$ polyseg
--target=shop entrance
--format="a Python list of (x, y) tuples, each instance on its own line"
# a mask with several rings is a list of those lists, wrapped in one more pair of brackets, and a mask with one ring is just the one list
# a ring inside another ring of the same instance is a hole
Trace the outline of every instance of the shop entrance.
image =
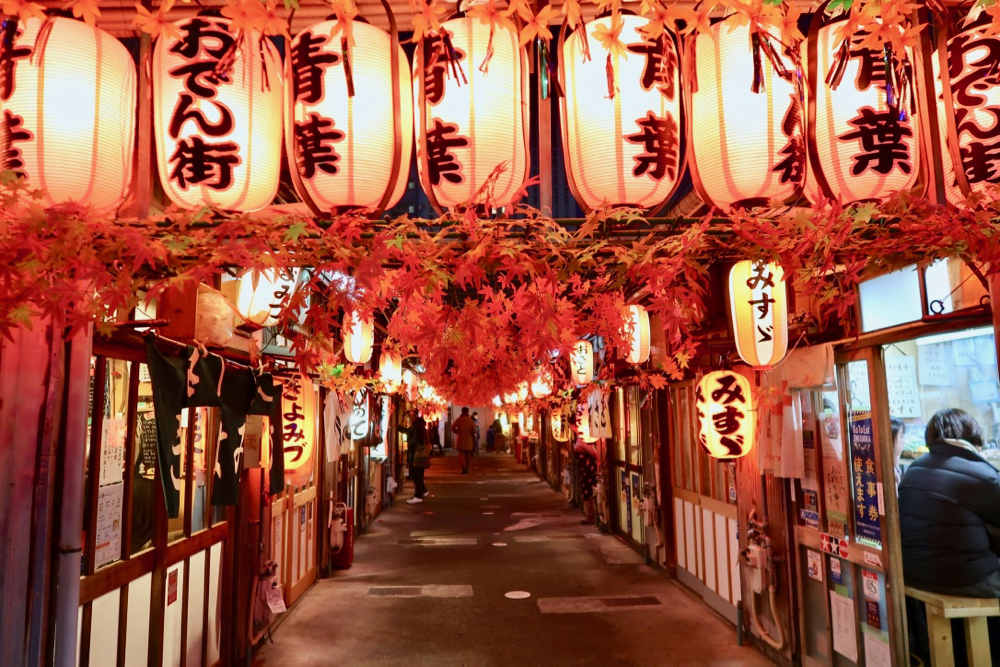
[(640, 433), (638, 398), (638, 387), (617, 388), (612, 395), (613, 407), (614, 443), (610, 450), (611, 463), (609, 471), (616, 493), (611, 502), (611, 512), (616, 532), (638, 549), (645, 544), (645, 528), (642, 517), (641, 505), (644, 487), (643, 460)]

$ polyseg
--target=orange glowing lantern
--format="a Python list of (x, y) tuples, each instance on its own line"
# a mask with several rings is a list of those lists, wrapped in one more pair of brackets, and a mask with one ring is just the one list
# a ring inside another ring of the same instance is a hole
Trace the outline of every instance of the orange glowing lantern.
[[(895, 193), (913, 188), (917, 184), (920, 161), (919, 131), (908, 100), (911, 85), (887, 80), (884, 52), (860, 45), (868, 35), (860, 31), (850, 37), (850, 44), (843, 50), (839, 34), (840, 22), (822, 25), (822, 12), (817, 12), (813, 20), (813, 27), (803, 49), (808, 71), (808, 114), (810, 135), (807, 143), (810, 179), (815, 181), (814, 194), (847, 204), (862, 201), (881, 201)], [(892, 56), (892, 72), (898, 69), (899, 53)], [(912, 62), (912, 55), (908, 49), (904, 57)]]
[(570, 356), (570, 372), (571, 378), (576, 385), (584, 385), (588, 384), (593, 380), (594, 370), (594, 351), (593, 344), (587, 340), (578, 340), (575, 344)]
[(303, 486), (307, 484), (312, 474), (312, 465), (317, 437), (316, 410), (316, 391), (312, 382), (308, 377), (300, 375), (284, 382), (282, 386), (282, 434), (286, 483), (295, 486)]
[(588, 401), (582, 400), (577, 403), (576, 417), (577, 415), (577, 427), (578, 437), (586, 443), (592, 443), (597, 441), (599, 437), (596, 433), (597, 429), (592, 429), (590, 411)]
[(383, 350), (380, 355), (379, 364), (380, 376), (383, 384), (387, 392), (396, 394), (403, 382), (402, 367), (402, 357), (396, 352), (387, 350)]
[(558, 442), (564, 442), (568, 441), (570, 432), (569, 425), (569, 421), (568, 406), (563, 406), (556, 410), (553, 410), (550, 416), (550, 426), (553, 438)]
[[(292, 294), (299, 277), (299, 269), (284, 270), (276, 269), (267, 269), (253, 276), (245, 275), (240, 279), (236, 300), (236, 309), (245, 322), (258, 327), (269, 327), (277, 324), (283, 304)], [(253, 279), (256, 278), (256, 286)]]
[[(583, 31), (575, 31), (562, 44), (559, 61), (560, 77), (566, 90), (560, 107), (566, 172), (573, 194), (582, 208), (592, 210), (607, 205), (626, 205), (652, 209), (659, 208), (673, 193), (683, 172), (681, 92), (679, 57), (675, 36), (668, 29), (652, 40), (638, 30), (650, 24), (648, 19), (633, 15), (621, 15), (621, 39), (628, 53), (612, 55), (593, 34), (599, 27), (610, 30), (613, 19), (609, 15), (586, 23)], [(603, 85), (610, 78), (614, 84)]]
[(540, 369), (530, 385), (530, 389), (533, 396), (540, 399), (550, 395), (552, 392), (552, 376), (551, 371), (544, 367)]
[(523, 402), (528, 398), (529, 391), (529, 387), (528, 382), (520, 382), (517, 388), (517, 400)]
[(645, 308), (640, 305), (634, 304), (627, 307), (627, 316), (631, 324), (631, 333), (627, 335), (630, 345), (626, 357), (628, 362), (632, 364), (642, 364), (648, 360), (650, 351), (650, 328), (649, 315)]
[[(422, 186), (433, 206), (440, 212), (465, 205), (482, 205), (493, 208), (507, 206), (518, 192), (527, 176), (529, 167), (528, 76), (527, 61), (516, 32), (495, 24), (492, 36), (489, 24), (469, 16), (444, 22), (440, 31), (424, 37), (417, 49), (414, 64), (418, 166)], [(476, 201), (479, 192), (498, 168), (503, 170), (490, 186), (487, 201)], [(492, 55), (486, 61), (492, 44)]]
[[(782, 201), (798, 195), (802, 188), (805, 171), (805, 150), (801, 104), (794, 80), (796, 68), (792, 60), (773, 50), (779, 71), (764, 53), (765, 41), (776, 40), (777, 34), (752, 32), (748, 24), (734, 27), (717, 22), (708, 33), (699, 33), (693, 44), (696, 75), (689, 102), (691, 165), (693, 180), (702, 199), (707, 203), (725, 210), (735, 206), (767, 205), (772, 200)], [(763, 77), (757, 92), (753, 90), (755, 59), (763, 61), (761, 72)]]
[(280, 57), (272, 42), (259, 34), (232, 30), (229, 19), (197, 16), (174, 23), (181, 36), (158, 39), (153, 54), (153, 107), (158, 169), (163, 189), (173, 202), (188, 209), (207, 206), (234, 211), (255, 211), (272, 203), (277, 191), (281, 165), (283, 97)]
[(135, 65), (127, 49), (110, 34), (70, 18), (56, 17), (43, 21), (32, 17), (20, 24), (16, 17), (5, 20), (0, 42), (0, 107), (3, 113), (0, 130), (3, 142), (2, 167), (26, 178), (30, 188), (42, 190), (45, 205), (73, 201), (105, 213), (116, 210), (123, 201), (132, 181), (137, 81)]
[(754, 419), (752, 389), (750, 382), (744, 375), (731, 371), (713, 371), (703, 376), (696, 389), (695, 400), (699, 424), (699, 442), (707, 454), (718, 459), (733, 459), (741, 457), (748, 453), (752, 447), (754, 434)]
[(368, 436), (370, 429), (370, 423), (369, 398), (366, 390), (360, 390), (353, 393), (352, 411), (349, 421), (349, 427), (352, 441), (363, 440)]
[[(352, 209), (380, 211), (396, 205), (405, 190), (413, 143), (413, 116), (412, 83), (407, 59), (397, 40), (381, 29), (360, 21), (353, 21), (351, 29), (354, 39), (346, 62), (343, 37), (333, 37), (341, 27), (336, 19), (317, 24), (298, 34), (292, 41), (286, 65), (287, 95), (290, 101), (290, 117), (286, 119), (286, 148), (297, 192), (316, 213)], [(398, 82), (393, 86), (393, 66), (398, 70)]]
[(364, 364), (371, 360), (373, 344), (373, 321), (370, 317), (366, 319), (356, 311), (351, 311), (344, 316), (342, 333), (344, 354), (348, 361), (357, 364)]
[(760, 370), (768, 370), (782, 360), (787, 350), (788, 332), (787, 328), (788, 314), (787, 294), (782, 268), (772, 263), (745, 260), (738, 263), (730, 269), (729, 282), (730, 312), (733, 330), (739, 355), (748, 364)]

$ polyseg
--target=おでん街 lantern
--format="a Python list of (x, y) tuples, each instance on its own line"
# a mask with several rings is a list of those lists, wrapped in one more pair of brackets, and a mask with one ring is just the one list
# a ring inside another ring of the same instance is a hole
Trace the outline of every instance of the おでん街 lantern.
[[(805, 174), (805, 151), (802, 109), (794, 80), (796, 68), (791, 59), (774, 50), (779, 72), (764, 52), (765, 40), (777, 42), (770, 33), (752, 32), (748, 24), (735, 27), (717, 22), (708, 33), (699, 33), (693, 42), (695, 77), (689, 99), (691, 171), (696, 188), (704, 202), (726, 210), (735, 206), (767, 205), (772, 200), (782, 201), (797, 195), (801, 190)], [(755, 60), (762, 61), (759, 91), (754, 93)]]
[(236, 309), (245, 322), (258, 327), (268, 327), (277, 324), (283, 303), (289, 298), (298, 280), (299, 269), (267, 269), (252, 276), (248, 274), (240, 277), (236, 300)]
[[(632, 15), (599, 18), (586, 24), (582, 31), (575, 31), (562, 43), (559, 66), (565, 92), (560, 105), (564, 157), (568, 181), (578, 203), (587, 211), (606, 205), (627, 205), (650, 209), (659, 208), (673, 193), (683, 170), (682, 140), (684, 135), (682, 114), (680, 69), (676, 37), (667, 29), (652, 39), (639, 30), (649, 25), (648, 19)], [(626, 54), (611, 54), (593, 34), (598, 27), (610, 29), (613, 21), (621, 21), (620, 40), (625, 44)]]
[(729, 292), (731, 320), (738, 353), (747, 364), (761, 370), (769, 369), (779, 362), (786, 354), (788, 333), (787, 329), (788, 309), (786, 288), (781, 267), (771, 263), (746, 260), (733, 265), (729, 275)]
[(123, 202), (132, 180), (137, 79), (135, 65), (127, 49), (109, 33), (69, 18), (28, 19), (20, 23), (15, 16), (4, 21), (0, 37), (0, 111), (0, 139), (3, 143), (2, 167), (26, 178), (30, 188), (41, 190), (45, 204), (73, 201), (105, 213), (116, 210)]
[(307, 484), (312, 473), (312, 465), (317, 437), (316, 412), (316, 391), (312, 382), (307, 376), (299, 375), (283, 383), (281, 396), (282, 406), (282, 434), (286, 483), (295, 486), (302, 486)]
[(402, 358), (397, 352), (386, 350), (382, 350), (379, 361), (380, 378), (387, 392), (392, 393), (398, 391), (403, 382), (402, 369)]
[(713, 371), (703, 376), (696, 389), (695, 405), (699, 422), (699, 442), (707, 454), (718, 459), (734, 459), (746, 455), (752, 447), (754, 435), (754, 420), (752, 388), (748, 379), (741, 374), (731, 371)]
[(636, 304), (627, 306), (627, 318), (630, 322), (631, 333), (625, 332), (629, 343), (626, 356), (627, 361), (632, 364), (642, 364), (648, 360), (650, 351), (650, 329), (649, 314), (643, 306)]
[(803, 49), (808, 72), (808, 162), (811, 197), (827, 197), (845, 204), (862, 201), (880, 201), (897, 192), (910, 189), (917, 183), (920, 161), (919, 132), (909, 104), (910, 86), (894, 80), (900, 54), (894, 55), (887, 75), (884, 51), (862, 45), (868, 35), (861, 30), (849, 37), (850, 43), (843, 49), (839, 34), (840, 22), (822, 25), (822, 17), (820, 11), (814, 16), (812, 29)]
[[(439, 31), (425, 36), (418, 45), (414, 65), (418, 168), (423, 189), (434, 207), (440, 212), (466, 204), (502, 207), (510, 203), (526, 178), (529, 166), (527, 104), (528, 71), (526, 58), (516, 33), (502, 26), (495, 26), (491, 37), (490, 26), (475, 18), (465, 17), (445, 21)], [(483, 196), (479, 192), (498, 168), (502, 170)], [(484, 65), (491, 44), (492, 55)]]
[(944, 172), (946, 198), (953, 205), (961, 205), (970, 194), (986, 191), (990, 184), (1000, 184), (1000, 76), (1000, 37), (989, 34), (991, 19), (985, 12), (980, 18), (946, 41), (948, 30), (939, 30), (938, 48), (933, 61), (937, 107), (937, 120)]
[(199, 16), (176, 22), (180, 36), (159, 38), (153, 52), (153, 108), (158, 170), (163, 189), (173, 202), (188, 209), (206, 206), (235, 211), (254, 211), (271, 204), (277, 191), (281, 162), (283, 89), (280, 58), (272, 42), (258, 33), (231, 30), (229, 19)]
[(570, 371), (571, 378), (576, 385), (584, 385), (588, 384), (592, 381), (594, 373), (594, 351), (593, 344), (587, 340), (579, 340), (575, 343), (569, 359)]
[(342, 332), (344, 354), (348, 361), (357, 364), (365, 364), (370, 360), (372, 353), (374, 332), (373, 331), (373, 321), (370, 317), (366, 319), (356, 311), (350, 311), (344, 316)]
[[(292, 40), (286, 67), (291, 112), (286, 120), (286, 148), (297, 192), (317, 213), (349, 209), (383, 210), (396, 204), (403, 194), (407, 181), (413, 141), (412, 81), (406, 56), (396, 40), (379, 28), (360, 21), (352, 22), (353, 45), (345, 50), (343, 37), (330, 37), (339, 26), (336, 19), (319, 23), (301, 32)], [(394, 59), (398, 76), (394, 86), (393, 69)]]

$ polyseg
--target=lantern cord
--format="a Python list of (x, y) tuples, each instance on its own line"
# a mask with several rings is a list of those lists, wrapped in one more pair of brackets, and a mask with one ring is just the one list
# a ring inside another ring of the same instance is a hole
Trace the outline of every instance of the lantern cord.
[(762, 61), (761, 54), (761, 42), (759, 33), (753, 31), (750, 35), (752, 57), (753, 61), (753, 81), (751, 87), (751, 91), (756, 94), (760, 93), (764, 86)]
[(450, 35), (447, 30), (442, 29), (441, 36), (446, 48), (445, 49), (447, 60), (450, 65), (456, 81), (457, 85), (467, 84), (468, 82), (460, 63), (456, 52), (451, 40)]
[[(33, 65), (41, 63), (44, 57), (44, 53), (48, 39), (54, 26), (55, 16), (48, 15), (43, 22), (36, 37), (33, 51), (29, 60)], [(16, 30), (16, 21), (13, 22)], [(14, 59), (10, 59), (11, 63)]]
[(341, 48), (344, 64), (346, 81), (348, 96), (352, 98), (355, 96), (355, 89), (353, 77), (349, 46), (346, 37), (341, 37)]
[(825, 79), (826, 84), (832, 89), (836, 90), (842, 81), (850, 56), (850, 37), (846, 37), (842, 42), (835, 55), (832, 66)]
[(614, 99), (617, 89), (615, 78), (614, 66), (613, 65), (611, 52), (609, 52), (607, 56), (605, 69), (606, 69), (607, 82), (609, 95), (608, 94), (607, 99)]
[(489, 37), (486, 51), (486, 55), (479, 67), (479, 71), (485, 74), (488, 74), (488, 65), (494, 54), (494, 49), (493, 44), (495, 27), (491, 22)]
[(575, 33), (578, 29), (580, 32), (580, 36), (582, 44), (583, 61), (588, 63), (591, 59), (591, 53), (589, 47), (589, 42), (585, 27), (581, 21), (574, 29)]

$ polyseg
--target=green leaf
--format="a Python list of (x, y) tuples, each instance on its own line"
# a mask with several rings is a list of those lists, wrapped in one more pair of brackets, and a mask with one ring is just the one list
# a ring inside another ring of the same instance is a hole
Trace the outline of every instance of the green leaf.
[(285, 242), (294, 242), (298, 241), (299, 237), (308, 231), (306, 223), (300, 222), (301, 223), (296, 223), (290, 226), (285, 235)]

